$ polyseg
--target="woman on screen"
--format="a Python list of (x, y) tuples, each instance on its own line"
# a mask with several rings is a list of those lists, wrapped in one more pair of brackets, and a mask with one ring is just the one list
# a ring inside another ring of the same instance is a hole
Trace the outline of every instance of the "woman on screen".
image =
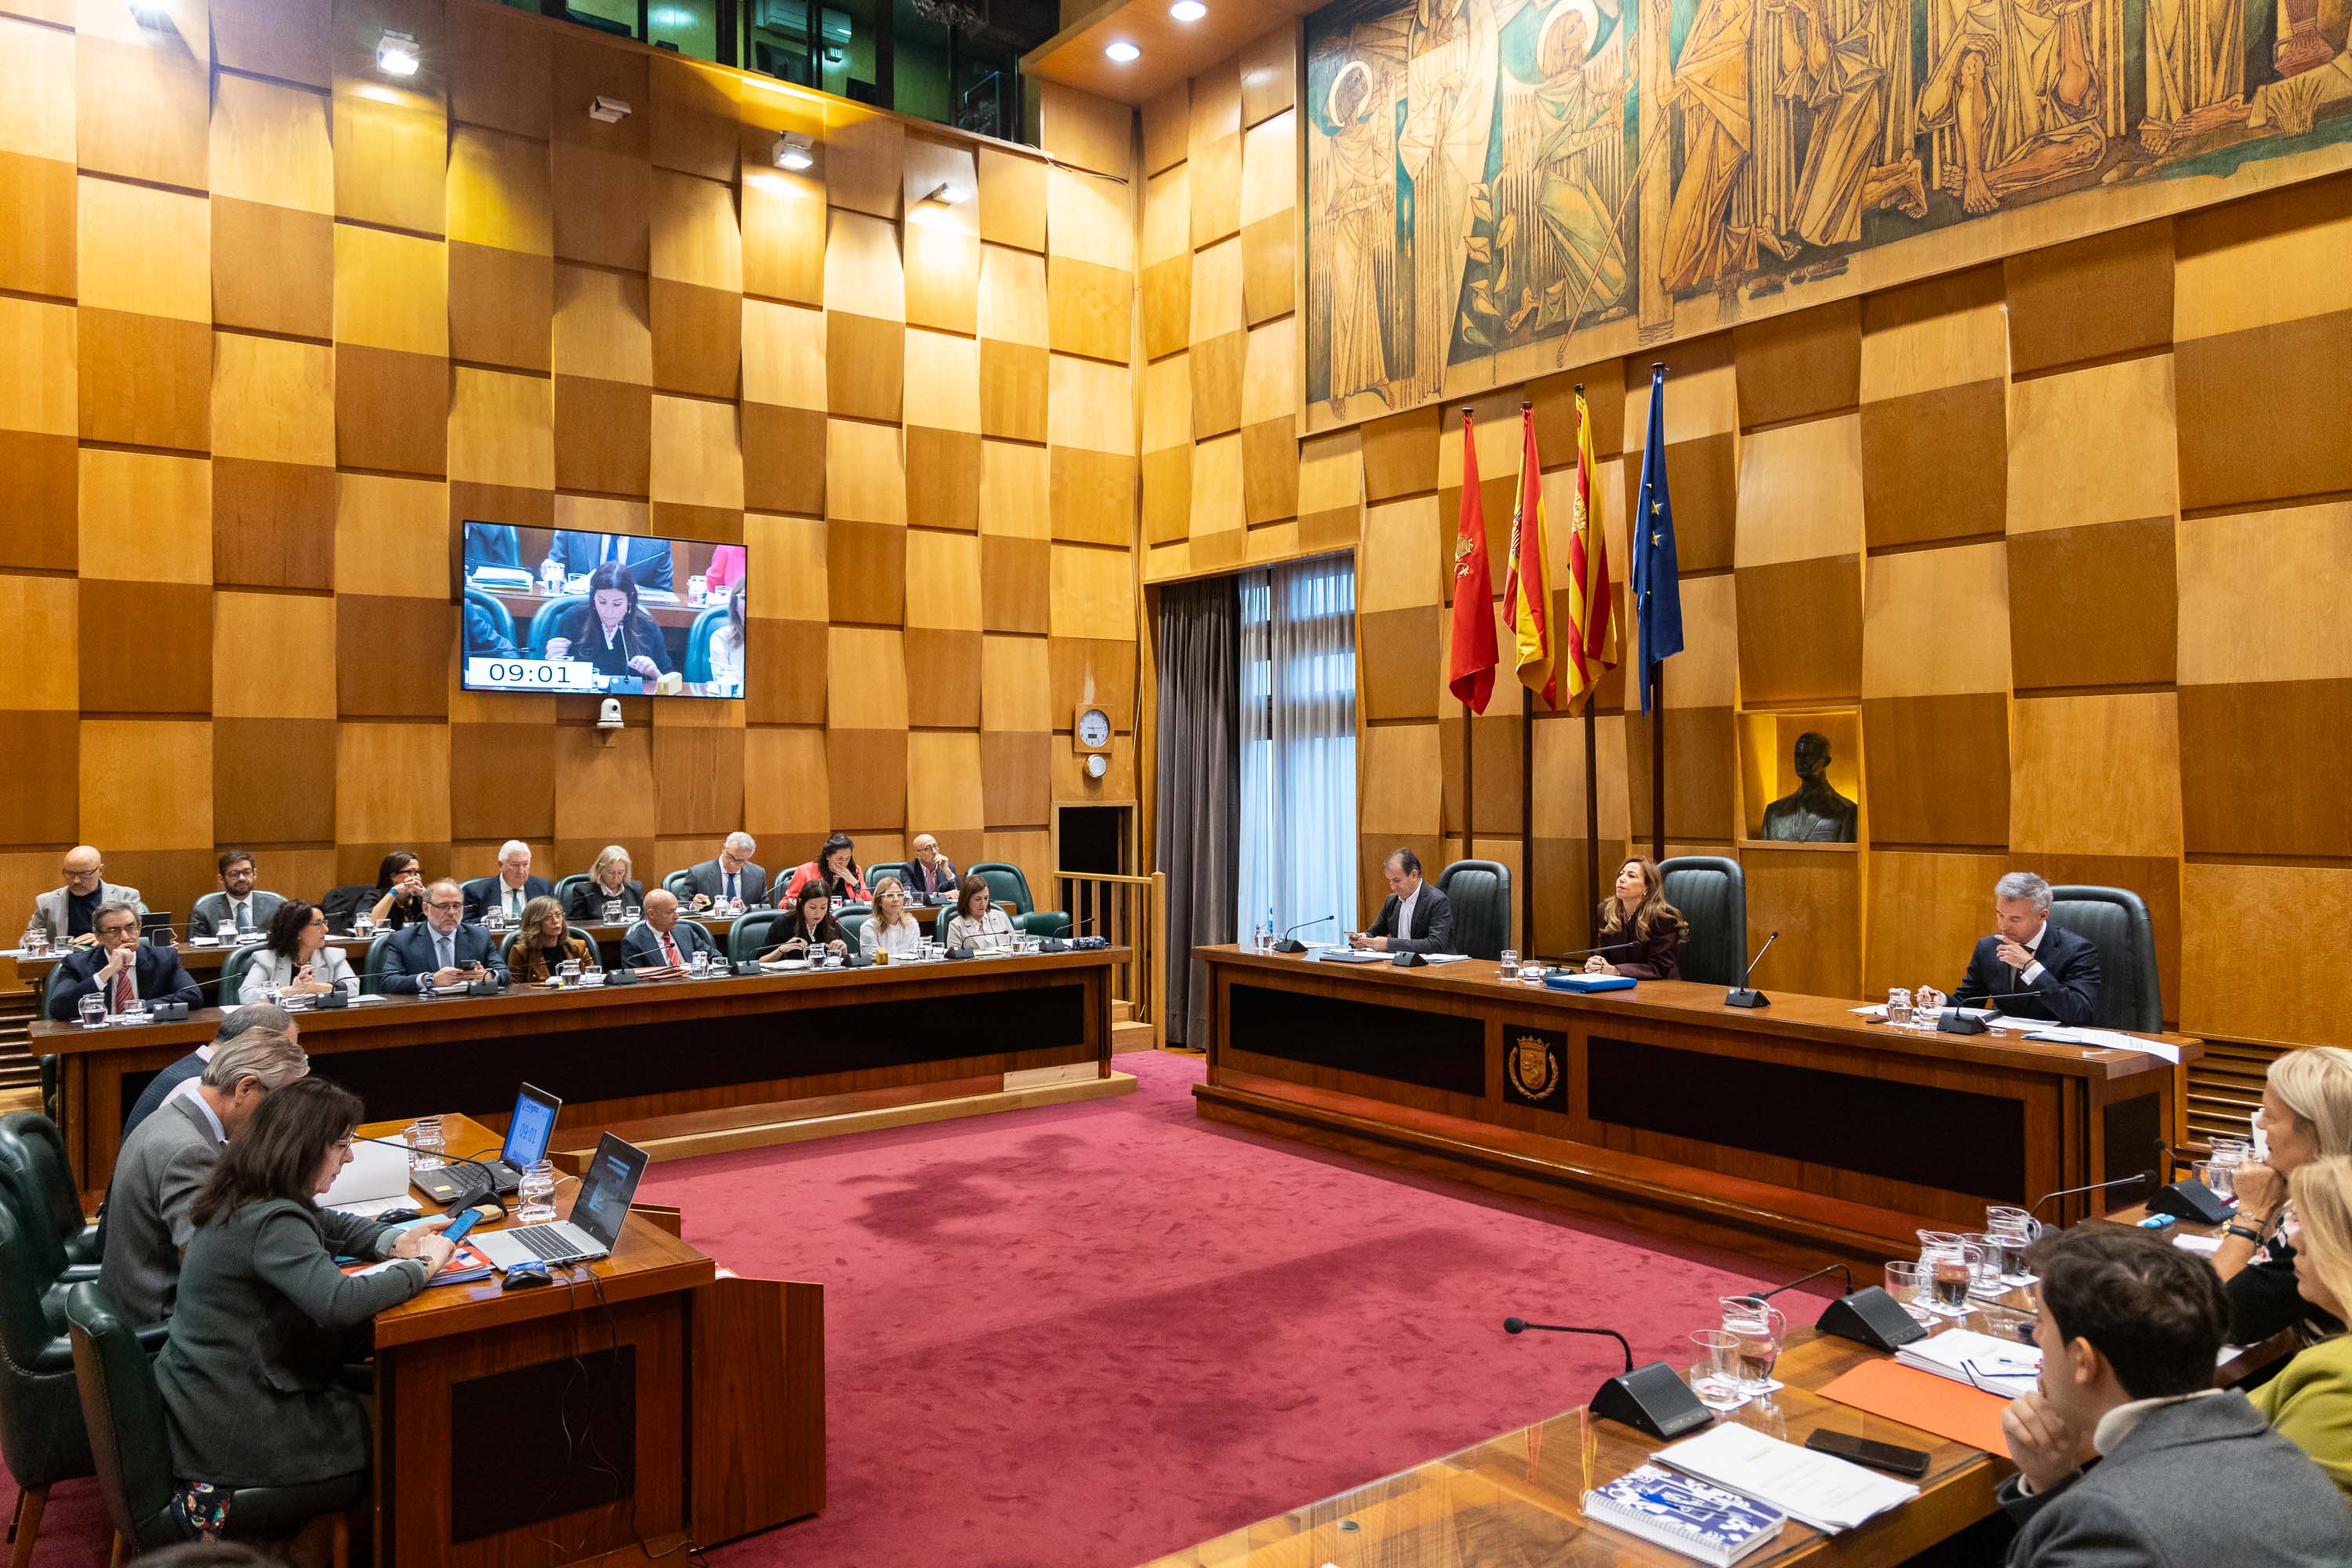
[(744, 675), (745, 626), (744, 585), (739, 582), (729, 590), (727, 601), (728, 619), (712, 634), (709, 647), (709, 689), (712, 694), (740, 695)]
[(559, 635), (549, 639), (544, 654), (552, 661), (574, 658), (590, 663), (600, 675), (611, 677), (633, 676), (656, 679), (671, 667), (662, 633), (649, 614), (639, 606), (636, 584), (629, 567), (611, 561), (597, 566), (589, 577), (589, 603), (559, 626)]

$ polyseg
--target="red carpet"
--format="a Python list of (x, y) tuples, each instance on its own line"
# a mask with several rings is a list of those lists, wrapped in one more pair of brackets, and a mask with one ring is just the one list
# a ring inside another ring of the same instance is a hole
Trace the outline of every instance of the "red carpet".
[[(1685, 1333), (1716, 1321), (1716, 1300), (1760, 1278), (1734, 1260), (1646, 1246), (1635, 1231), (1599, 1226), (1197, 1121), (1190, 1093), (1200, 1060), (1150, 1052), (1118, 1058), (1143, 1085), (1132, 1097), (654, 1166), (645, 1196), (684, 1207), (687, 1237), (737, 1272), (822, 1281), (827, 1289), (831, 1501), (824, 1515), (715, 1552), (717, 1568), (998, 1568), (1033, 1564), (1121, 1568), (1579, 1405), (1617, 1364), (1609, 1341), (1501, 1333), (1505, 1314), (1620, 1327), (1643, 1360), (1686, 1352)], [(102, 1563), (107, 1535), (89, 1481), (58, 1489), (36, 1563)]]

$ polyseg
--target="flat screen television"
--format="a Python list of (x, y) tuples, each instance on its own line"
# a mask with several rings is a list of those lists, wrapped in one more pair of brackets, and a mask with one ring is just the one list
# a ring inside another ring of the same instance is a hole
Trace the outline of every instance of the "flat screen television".
[(702, 541), (549, 529), (469, 520), (462, 523), (462, 684), (465, 689), (589, 695), (649, 695), (741, 699), (744, 689), (745, 549)]

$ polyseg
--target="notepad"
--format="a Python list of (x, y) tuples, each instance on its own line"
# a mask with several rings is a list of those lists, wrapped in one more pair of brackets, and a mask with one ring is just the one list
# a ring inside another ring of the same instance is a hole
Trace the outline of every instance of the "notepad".
[(1654, 1460), (1764, 1503), (1827, 1534), (1852, 1528), (1918, 1496), (1919, 1488), (1838, 1458), (1812, 1451), (1736, 1424), (1723, 1424), (1655, 1453)]
[(1950, 1328), (1931, 1337), (1899, 1347), (1895, 1353), (1900, 1363), (2005, 1400), (2033, 1391), (2037, 1384), (2042, 1356), (2038, 1347), (1963, 1328)]

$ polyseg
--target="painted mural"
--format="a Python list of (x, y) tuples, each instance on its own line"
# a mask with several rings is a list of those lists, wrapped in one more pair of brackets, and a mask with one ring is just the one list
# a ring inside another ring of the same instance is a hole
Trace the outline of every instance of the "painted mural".
[(1307, 19), (1308, 405), (1315, 426), (1409, 408), (1449, 394), (2042, 244), (2352, 163), (2352, 0), (1339, 0)]

